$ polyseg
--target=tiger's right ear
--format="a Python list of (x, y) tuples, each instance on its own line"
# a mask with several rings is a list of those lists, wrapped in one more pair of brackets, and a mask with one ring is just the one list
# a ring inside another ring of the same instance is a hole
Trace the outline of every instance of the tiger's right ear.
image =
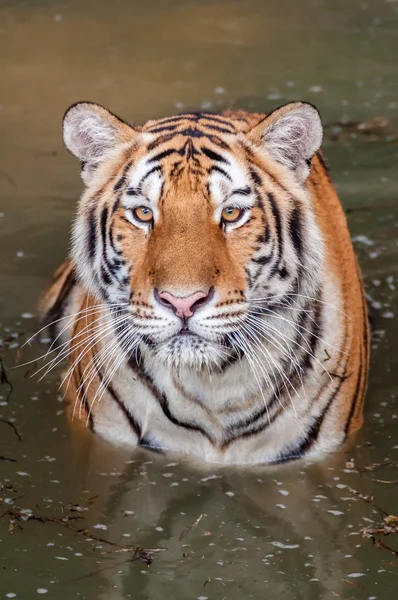
[(63, 121), (63, 137), (65, 145), (70, 152), (82, 162), (82, 177), (86, 184), (90, 182), (93, 173), (98, 164), (102, 162), (109, 152), (121, 144), (131, 141), (136, 133), (134, 129), (106, 109), (94, 103), (86, 102), (81, 102), (71, 106), (65, 113)]

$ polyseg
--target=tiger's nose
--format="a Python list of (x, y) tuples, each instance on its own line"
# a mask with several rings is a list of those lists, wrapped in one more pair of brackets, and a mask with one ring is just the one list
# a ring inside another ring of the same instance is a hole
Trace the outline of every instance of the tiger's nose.
[(182, 297), (175, 296), (169, 292), (165, 291), (159, 293), (155, 288), (155, 297), (158, 302), (164, 306), (172, 310), (176, 315), (182, 319), (186, 319), (192, 316), (197, 309), (204, 306), (210, 301), (214, 294), (214, 290), (212, 287), (207, 294), (201, 291), (198, 291), (188, 296)]

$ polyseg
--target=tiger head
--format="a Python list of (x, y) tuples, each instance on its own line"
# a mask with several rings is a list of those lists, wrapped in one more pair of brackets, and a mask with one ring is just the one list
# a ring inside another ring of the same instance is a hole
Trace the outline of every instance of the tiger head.
[(260, 319), (265, 319), (268, 311), (298, 294), (311, 296), (321, 277), (324, 251), (321, 236), (306, 183), (311, 167), (311, 159), (322, 143), (322, 126), (318, 112), (311, 104), (290, 103), (267, 115), (228, 111), (222, 114), (190, 113), (149, 122), (139, 127), (130, 126), (99, 105), (84, 102), (72, 106), (64, 117), (64, 140), (67, 147), (82, 163), (82, 176), (86, 186), (73, 229), (72, 255), (81, 281), (94, 298), (109, 307), (123, 350), (133, 354), (139, 345), (169, 365), (199, 369), (218, 368), (245, 353), (245, 346), (256, 343), (261, 336)]

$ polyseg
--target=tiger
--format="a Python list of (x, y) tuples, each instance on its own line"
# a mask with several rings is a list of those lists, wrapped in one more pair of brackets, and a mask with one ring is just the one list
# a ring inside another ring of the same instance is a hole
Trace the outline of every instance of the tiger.
[(81, 175), (85, 186), (73, 225), (70, 256), (56, 272), (38, 307), (44, 326), (50, 327), (57, 364), (67, 358), (67, 368), (62, 382), (70, 417), (113, 444), (188, 457), (198, 461), (228, 464), (276, 464), (305, 458), (316, 460), (340, 448), (362, 425), (369, 361), (369, 325), (363, 283), (344, 214), (321, 151), (323, 128), (318, 109), (306, 102), (291, 102), (267, 114), (228, 109), (219, 113), (194, 111), (149, 121), (140, 126), (130, 125), (97, 103), (80, 102), (69, 107), (62, 122), (65, 147), (82, 163)]

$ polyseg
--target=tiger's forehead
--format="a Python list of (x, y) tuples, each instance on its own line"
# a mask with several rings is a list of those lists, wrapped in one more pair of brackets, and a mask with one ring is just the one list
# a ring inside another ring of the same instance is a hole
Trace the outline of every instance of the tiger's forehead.
[(244, 118), (237, 123), (223, 116), (206, 113), (192, 113), (149, 122), (141, 129), (145, 148), (141, 148), (140, 158), (132, 164), (127, 177), (129, 195), (144, 196), (152, 203), (158, 203), (161, 194), (185, 187), (189, 191), (200, 191), (206, 195), (210, 195), (213, 202), (217, 205), (224, 201), (230, 189), (248, 189), (248, 169), (239, 146), (240, 134), (250, 127)]
[(162, 195), (184, 190), (188, 193), (193, 192), (199, 192), (204, 196), (209, 196), (215, 205), (223, 203), (231, 190), (238, 189), (247, 189), (250, 182), (248, 166), (232, 146), (226, 149), (214, 151), (209, 141), (199, 145), (190, 137), (180, 134), (173, 137), (173, 142), (166, 142), (149, 152), (144, 154), (137, 162), (133, 163), (127, 176), (128, 183), (127, 194), (134, 197), (145, 197), (150, 203), (157, 204)]
[(254, 113), (247, 113), (243, 111), (228, 111), (218, 114), (203, 112), (192, 112), (164, 118), (157, 120), (151, 120), (143, 125), (142, 131), (146, 131), (156, 134), (160, 134), (164, 137), (174, 134), (178, 132), (196, 137), (212, 136), (216, 136), (228, 134), (236, 134), (239, 132), (246, 132), (265, 115)]

